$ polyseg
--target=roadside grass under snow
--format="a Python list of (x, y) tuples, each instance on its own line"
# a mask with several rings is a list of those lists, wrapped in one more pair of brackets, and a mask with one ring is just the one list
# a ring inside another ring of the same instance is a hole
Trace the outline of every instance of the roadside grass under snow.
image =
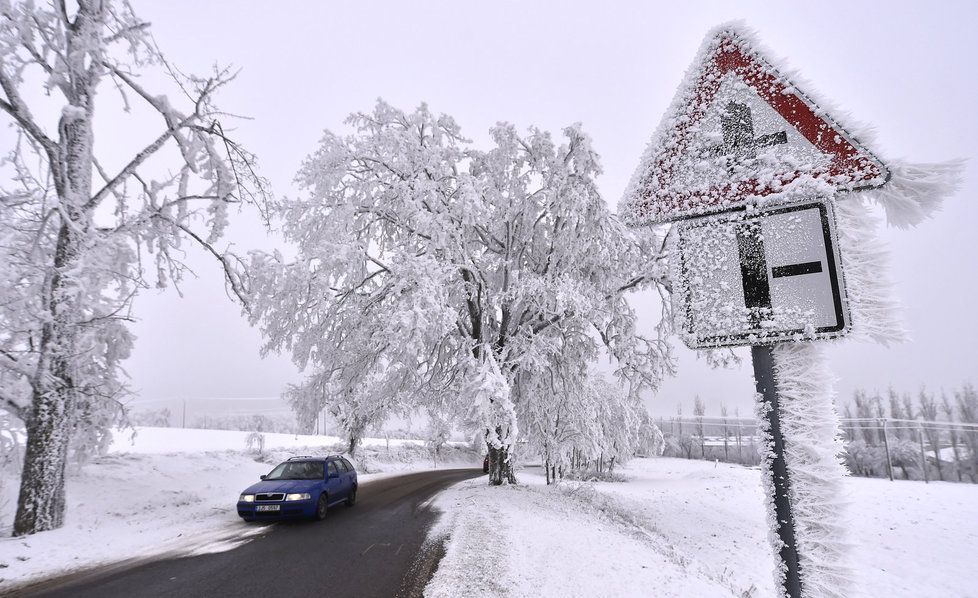
[[(633, 460), (623, 472), (628, 482), (565, 482), (549, 488), (533, 467), (519, 473), (520, 487), (488, 488), (483, 480), (466, 481), (443, 493), (435, 504), (446, 512), (432, 534), (432, 542), (447, 539), (446, 554), (425, 593), (430, 598), (474, 596), (703, 596), (774, 597), (772, 568), (774, 561), (768, 541), (759, 470), (709, 462), (662, 458)], [(852, 597), (978, 597), (978, 570), (973, 561), (978, 542), (978, 485), (847, 478), (844, 483), (851, 502), (849, 515), (854, 575)]]
[[(163, 554), (188, 554), (228, 550), (264, 531), (268, 524), (247, 524), (237, 517), (235, 506), (239, 493), (279, 462), (293, 455), (322, 455), (340, 453), (344, 448), (339, 437), (266, 434), (265, 452), (260, 460), (246, 448), (247, 432), (165, 428), (138, 428), (134, 439), (127, 433), (118, 433), (108, 454), (71, 471), (67, 483), (67, 512), (64, 528), (20, 538), (9, 537), (16, 505), (19, 480), (10, 474), (0, 480), (0, 521), (4, 526), (0, 543), (0, 594), (32, 581), (76, 570)], [(361, 483), (395, 472), (434, 468), (430, 449), (420, 440), (365, 439), (355, 460)], [(475, 466), (481, 458), (466, 445), (456, 443), (443, 447), (438, 467)]]

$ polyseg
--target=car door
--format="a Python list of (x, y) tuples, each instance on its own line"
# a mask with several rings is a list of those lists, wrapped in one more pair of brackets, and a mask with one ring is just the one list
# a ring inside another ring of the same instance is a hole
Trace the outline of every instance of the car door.
[(346, 467), (348, 472), (348, 482), (350, 486), (351, 491), (357, 484), (357, 476), (356, 471), (351, 463), (344, 458), (342, 461)]
[(348, 497), (352, 489), (353, 482), (351, 469), (348, 464), (344, 459), (339, 459), (336, 463), (344, 484), (343, 488), (344, 490), (344, 495)]
[(336, 461), (329, 461), (327, 465), (326, 472), (327, 479), (326, 482), (327, 493), (329, 497), (329, 502), (332, 503), (346, 497), (346, 488), (344, 488), (344, 478), (340, 473)]

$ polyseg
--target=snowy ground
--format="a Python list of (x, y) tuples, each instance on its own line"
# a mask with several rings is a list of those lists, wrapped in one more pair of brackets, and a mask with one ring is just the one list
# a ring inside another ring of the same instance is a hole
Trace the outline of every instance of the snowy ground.
[[(771, 572), (773, 558), (767, 541), (758, 470), (709, 462), (662, 458), (634, 460), (624, 472), (630, 481), (619, 483), (564, 483), (548, 489), (533, 468), (521, 472), (522, 487), (487, 488), (483, 479), (465, 482), (442, 494), (436, 504), (446, 511), (433, 537), (449, 537), (446, 554), (425, 594), (430, 598), (450, 598), (468, 596), (708, 596), (765, 597), (775, 595)], [(925, 597), (978, 597), (978, 570), (973, 561), (978, 542), (978, 485), (912, 482), (849, 478), (846, 485), (852, 504), (850, 511), (855, 575), (852, 596)]]
[[(245, 450), (245, 432), (160, 428), (139, 428), (133, 441), (126, 435), (119, 435), (108, 454), (71, 473), (67, 486), (68, 511), (64, 528), (23, 538), (8, 537), (16, 504), (17, 480), (9, 477), (0, 479), (0, 519), (4, 526), (0, 540), (0, 594), (23, 582), (79, 569), (167, 553), (189, 553), (227, 550), (264, 530), (265, 526), (245, 523), (237, 517), (234, 505), (240, 492), (270, 470), (274, 464), (293, 454), (322, 455), (341, 451), (337, 437), (266, 434), (266, 453), (261, 460)], [(369, 439), (364, 444), (358, 464), (359, 480), (365, 481), (395, 472), (433, 468), (430, 452), (419, 440), (390, 440)], [(443, 449), (446, 458), (438, 466), (474, 466), (480, 457), (463, 446), (455, 445)]]

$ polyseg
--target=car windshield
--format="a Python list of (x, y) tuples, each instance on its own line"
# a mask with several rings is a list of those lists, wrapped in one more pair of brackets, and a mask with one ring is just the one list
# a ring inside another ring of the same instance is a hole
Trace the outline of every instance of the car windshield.
[(294, 461), (282, 463), (272, 470), (265, 478), (267, 480), (284, 480), (288, 479), (301, 480), (324, 479), (324, 463), (321, 461)]

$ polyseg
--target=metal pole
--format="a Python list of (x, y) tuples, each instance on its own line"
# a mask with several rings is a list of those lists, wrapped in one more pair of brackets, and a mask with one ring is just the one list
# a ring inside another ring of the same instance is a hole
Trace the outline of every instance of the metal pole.
[(784, 573), (784, 595), (790, 598), (801, 598), (801, 580), (795, 536), (794, 521), (790, 501), (788, 472), (785, 459), (784, 440), (780, 426), (780, 412), (777, 387), (774, 370), (773, 350), (771, 346), (752, 346), (752, 357), (756, 388), (763, 402), (768, 406), (767, 413), (770, 439), (773, 445), (773, 455), (766, 455), (765, 460), (767, 475), (771, 475), (774, 491), (774, 499), (777, 533), (781, 541), (781, 547), (778, 554)]
[(918, 436), (920, 448), (921, 462), (922, 470), (924, 478), (925, 483), (929, 483), (929, 475), (928, 477), (926, 458), (924, 446), (924, 440), (923, 429), (922, 425), (918, 423)]
[(889, 480), (893, 482), (893, 474), (891, 456), (888, 442), (887, 425), (887, 421), (886, 417), (881, 419), (883, 437), (887, 463), (887, 469)]

